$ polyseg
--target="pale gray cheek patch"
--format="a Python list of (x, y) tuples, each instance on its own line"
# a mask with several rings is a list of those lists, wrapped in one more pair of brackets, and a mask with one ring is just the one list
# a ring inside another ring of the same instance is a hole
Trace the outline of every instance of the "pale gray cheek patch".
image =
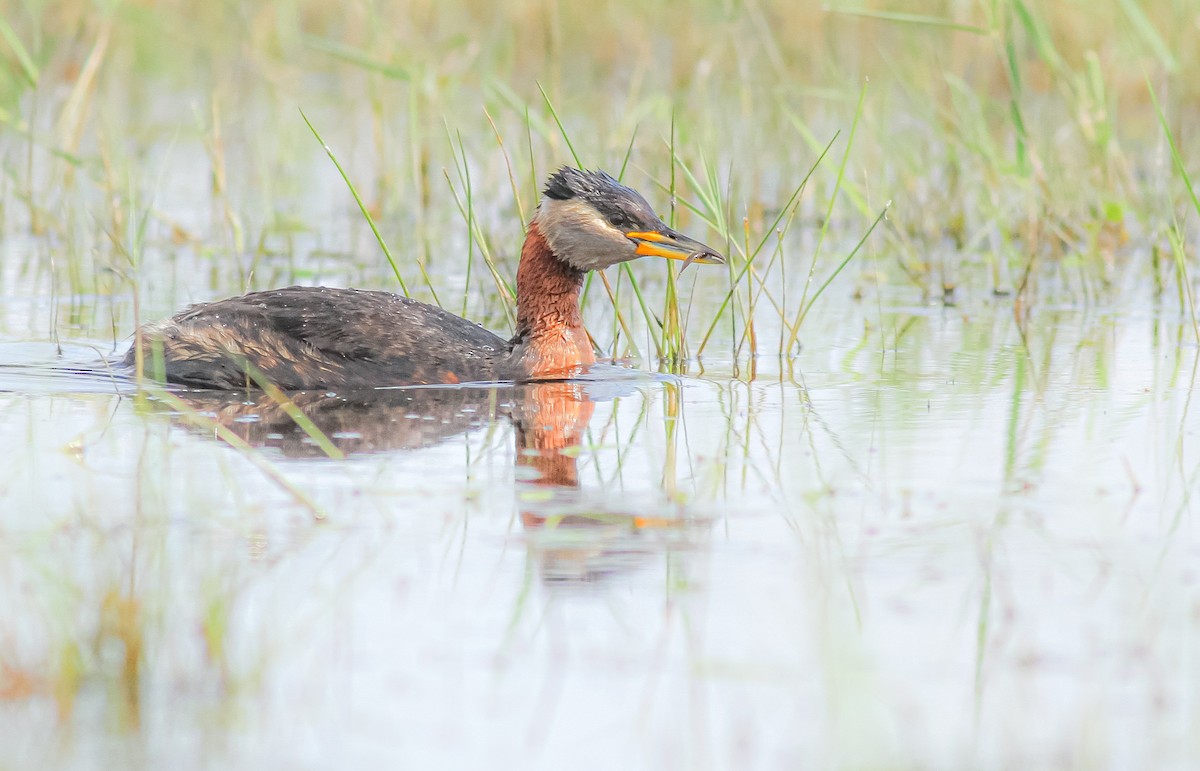
[(544, 200), (535, 219), (542, 233), (557, 256), (578, 270), (600, 270), (608, 266), (637, 258), (636, 246), (619, 231), (602, 218), (587, 204), (576, 199), (566, 201)]

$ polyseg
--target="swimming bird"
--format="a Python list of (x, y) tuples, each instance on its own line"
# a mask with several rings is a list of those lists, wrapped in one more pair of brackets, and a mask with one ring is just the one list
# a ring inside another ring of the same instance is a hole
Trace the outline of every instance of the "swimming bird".
[(719, 252), (668, 227), (641, 195), (604, 172), (563, 167), (548, 178), (537, 210), (528, 227), (517, 270), (516, 332), (507, 340), (438, 307), (388, 292), (324, 287), (292, 287), (263, 291), (191, 306), (173, 317), (143, 326), (122, 363), (134, 368), (140, 355), (144, 372), (159, 375), (167, 381), (197, 388), (240, 389), (267, 381), (283, 390), (333, 389), (338, 390), (403, 385), (570, 379), (583, 373), (595, 360), (578, 304), (585, 273), (649, 255), (704, 264), (724, 264)]

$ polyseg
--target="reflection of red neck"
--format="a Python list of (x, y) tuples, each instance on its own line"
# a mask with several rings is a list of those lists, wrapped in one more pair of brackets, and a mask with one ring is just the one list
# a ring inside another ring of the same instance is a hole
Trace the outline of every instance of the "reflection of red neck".
[(535, 221), (529, 227), (517, 272), (517, 329), (515, 354), (525, 375), (536, 378), (569, 377), (595, 361), (579, 308), (579, 296), (583, 281), (583, 272), (570, 266), (554, 253)]
[[(524, 483), (543, 487), (572, 489), (579, 487), (576, 453), (595, 408), (578, 383), (556, 383), (531, 384), (515, 394), (517, 403), (514, 413), (514, 423), (516, 431), (516, 466), (534, 471), (534, 477)], [(525, 527), (537, 527), (544, 523), (545, 515), (526, 509), (520, 513)]]

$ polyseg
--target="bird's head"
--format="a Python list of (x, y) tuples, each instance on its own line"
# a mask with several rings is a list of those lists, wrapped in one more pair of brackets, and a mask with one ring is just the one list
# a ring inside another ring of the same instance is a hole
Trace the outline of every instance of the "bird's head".
[(586, 171), (565, 167), (551, 175), (543, 191), (543, 197), (534, 220), (553, 252), (562, 260), (577, 270), (601, 270), (612, 265), (646, 256), (656, 256), (704, 264), (722, 264), (726, 261), (717, 251), (668, 227), (639, 193), (621, 184), (603, 171)]

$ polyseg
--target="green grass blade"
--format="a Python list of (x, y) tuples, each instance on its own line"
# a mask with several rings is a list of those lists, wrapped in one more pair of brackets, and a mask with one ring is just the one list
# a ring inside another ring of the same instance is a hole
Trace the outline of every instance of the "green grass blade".
[(303, 43), (307, 47), (368, 71), (377, 73), (393, 80), (406, 81), (411, 81), (412, 77), (409, 71), (402, 67), (371, 58), (358, 49), (338, 42), (310, 35), (303, 37)]
[(829, 6), (825, 6), (821, 9), (827, 13), (913, 25), (930, 27), (969, 33), (982, 36), (991, 35), (990, 29), (973, 25), (955, 22), (939, 17), (917, 14), (864, 10), (853, 10), (837, 9)]
[(1177, 171), (1182, 179), (1185, 185), (1194, 208), (1200, 215), (1200, 201), (1179, 151), (1174, 135), (1169, 126), (1154, 89), (1147, 78), (1146, 82), (1148, 90), (1159, 120), (1169, 145), (1173, 162)]
[(277, 468), (252, 446), (227, 427), (198, 411), (178, 396), (165, 390), (156, 390), (154, 395), (171, 406), (187, 421), (206, 430), (210, 430), (222, 441), (243, 455), (247, 460), (309, 512), (318, 520), (325, 520), (328, 516), (327, 512), (306, 493), (295, 485)]
[(1118, 4), (1129, 20), (1134, 30), (1168, 72), (1174, 73), (1178, 67), (1178, 61), (1171, 53), (1167, 45), (1140, 5), (1132, 0), (1118, 0)]
[(632, 152), (638, 131), (638, 126), (635, 125), (634, 130), (631, 134), (617, 177), (618, 181), (623, 181)]
[(583, 165), (557, 112), (543, 86), (539, 81), (537, 86), (542, 95), (546, 105), (550, 112), (565, 142), (577, 168), (583, 168)]
[(323, 140), (318, 132), (301, 108), (300, 114), (311, 132), (321, 145), (348, 187), (356, 203), (378, 242), (401, 288), (402, 292), (406, 297), (411, 296), (396, 262), (370, 214), (353, 184), (331, 149)]
[[(796, 187), (786, 203), (780, 209), (779, 213), (769, 227), (764, 230), (764, 235), (750, 254), (744, 256), (745, 260), (739, 272), (733, 278), (728, 289), (699, 345), (697, 352), (698, 356), (702, 353), (741, 282), (750, 270), (758, 255), (785, 216), (796, 207), (799, 198), (813, 174), (825, 157), (840, 134), (838, 130), (808, 170), (804, 177)], [(785, 320), (785, 326), (789, 326)]]
[[(1180, 153), (1173, 133), (1170, 128), (1155, 91), (1147, 78), (1147, 88), (1163, 131), (1168, 143), (1175, 169), (1183, 181), (1193, 207), (1200, 215), (1200, 200)], [(1179, 283), (1186, 295), (1196, 340), (1200, 342), (1200, 322), (1197, 318), (1194, 298), (1192, 294), (1191, 282), (1187, 275), (1186, 253), (1184, 243), (1183, 229), (1177, 224), (1168, 233), (1176, 265)]]
[(833, 215), (833, 210), (845, 175), (845, 171), (861, 117), (867, 91), (868, 83), (864, 83), (860, 91), (859, 98), (847, 143), (836, 177), (834, 188), (830, 195), (829, 204), (824, 218), (800, 300), (796, 323), (791, 326), (788, 342), (785, 350), (790, 351), (794, 348), (799, 329), (799, 325), (805, 311), (809, 287), (812, 281), (822, 246), (828, 231), (828, 227)]
[(31, 86), (37, 86), (39, 79), (39, 69), (4, 16), (0, 14), (0, 36), (7, 42), (18, 62), (22, 73)]
[[(891, 205), (890, 201), (879, 214), (858, 242), (826, 280), (820, 286), (805, 306), (801, 310), (794, 331), (799, 329), (809, 311), (826, 289), (848, 264), (859, 251), (879, 223), (885, 216)], [(792, 341), (789, 345), (789, 350), (794, 343), (795, 335), (793, 335)]]

